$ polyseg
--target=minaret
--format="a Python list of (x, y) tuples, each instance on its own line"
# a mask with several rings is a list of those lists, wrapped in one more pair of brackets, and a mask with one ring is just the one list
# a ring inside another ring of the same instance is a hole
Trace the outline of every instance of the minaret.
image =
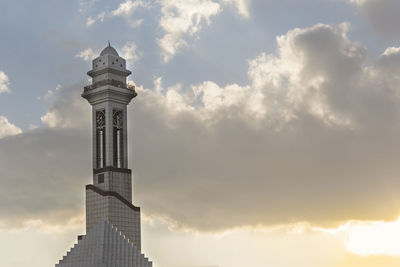
[(126, 61), (118, 55), (117, 51), (109, 44), (92, 63), (92, 69), (87, 73), (92, 79), (92, 84), (85, 87), (82, 95), (92, 106), (93, 164), (93, 185), (86, 185), (86, 231), (89, 232), (99, 221), (104, 220), (108, 222), (129, 239), (140, 252), (141, 246), (140, 219), (140, 209), (132, 204), (132, 182), (131, 171), (128, 167), (128, 155), (127, 114), (127, 106), (136, 95), (135, 87), (127, 85), (126, 79), (131, 73), (126, 67)]
[(92, 77), (92, 85), (86, 86), (82, 95), (92, 106), (93, 158), (93, 184), (86, 185), (86, 235), (78, 236), (78, 241), (54, 267), (152, 267), (152, 263), (141, 251), (140, 208), (132, 205), (132, 182), (131, 171), (128, 167), (127, 132), (127, 106), (136, 95), (135, 86), (127, 86), (126, 79), (131, 73), (126, 67), (126, 61), (118, 55), (117, 51), (109, 44), (93, 62), (93, 69), (87, 73)]

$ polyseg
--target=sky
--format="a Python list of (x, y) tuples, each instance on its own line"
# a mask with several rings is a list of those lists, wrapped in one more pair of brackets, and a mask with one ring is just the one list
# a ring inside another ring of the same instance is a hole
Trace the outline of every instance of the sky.
[(109, 42), (127, 61), (138, 95), (128, 107), (129, 166), (133, 171), (133, 201), (142, 211), (142, 250), (154, 263), (153, 267), (292, 267), (400, 267), (400, 73), (400, 2), (396, 0), (123, 0), (18, 1), (2, 0), (0, 7), (0, 267), (36, 266), (54, 266), (85, 231), (84, 186), (91, 183), (91, 107), (80, 95), (90, 82), (86, 73), (91, 67), (91, 62)]

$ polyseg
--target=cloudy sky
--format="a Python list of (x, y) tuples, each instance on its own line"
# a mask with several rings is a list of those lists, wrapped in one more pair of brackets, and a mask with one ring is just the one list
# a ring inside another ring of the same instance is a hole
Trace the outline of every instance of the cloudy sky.
[(129, 163), (134, 175), (134, 203), (142, 208), (143, 250), (156, 267), (293, 267), (391, 267), (400, 265), (400, 33), (400, 2), (396, 0), (107, 0), (18, 0), (3, 0), (0, 6), (0, 266), (11, 267), (30, 266), (34, 267), (53, 266), (84, 232), (84, 185), (91, 183), (91, 133), (90, 106), (80, 95), (89, 82), (87, 74), (92, 62), (109, 41), (128, 62), (138, 94), (129, 107)]

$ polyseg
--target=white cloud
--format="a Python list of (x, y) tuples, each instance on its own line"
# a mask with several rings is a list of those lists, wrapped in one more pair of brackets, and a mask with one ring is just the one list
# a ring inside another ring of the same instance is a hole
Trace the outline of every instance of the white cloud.
[[(343, 24), (336, 28), (326, 25), (318, 25), (304, 29), (293, 29), (286, 34), (277, 38), (278, 48), (278, 55), (262, 54), (249, 62), (249, 75), (253, 87), (263, 91), (268, 102), (268, 113), (275, 119), (280, 118), (284, 121), (294, 119), (299, 109), (305, 108), (313, 115), (319, 117), (327, 124), (349, 124), (349, 120), (339, 109), (335, 109), (329, 101), (328, 92), (326, 86), (340, 78), (335, 76), (331, 77), (334, 73), (327, 72), (334, 64), (338, 66), (348, 61), (348, 69), (364, 58), (364, 49), (358, 45), (349, 41), (346, 35), (348, 28), (347, 24)], [(331, 54), (324, 56), (336, 59), (329, 63), (316, 57), (315, 49), (322, 49), (323, 43)], [(308, 42), (308, 38), (315, 38), (320, 41), (313, 43)], [(330, 44), (324, 40), (334, 40), (336, 44)], [(320, 68), (315, 67), (320, 64)]]
[(163, 1), (160, 1), (162, 15), (159, 24), (165, 33), (158, 41), (162, 54), (164, 62), (168, 62), (179, 50), (187, 45), (188, 39), (190, 37), (194, 37), (201, 29), (203, 23), (210, 24), (212, 17), (218, 15), (222, 10), (220, 3), (227, 5), (231, 5), (235, 7), (240, 15), (246, 18), (250, 18), (250, 11), (249, 11), (251, 0), (222, 0), (217, 2), (210, 0), (167, 0)]
[(86, 22), (86, 26), (89, 27), (93, 25), (95, 23), (99, 21), (101, 22), (105, 22), (104, 21), (106, 17), (106, 13), (104, 12), (102, 12), (97, 15), (93, 17), (88, 17)]
[(96, 53), (90, 48), (87, 49), (80, 52), (76, 55), (74, 56), (80, 58), (81, 58), (86, 61), (90, 61), (97, 57), (98, 53)]
[(137, 8), (146, 6), (144, 2), (140, 0), (132, 1), (134, 0), (126, 0), (126, 1), (120, 4), (118, 8), (112, 11), (111, 14), (114, 16), (130, 16)]
[(62, 125), (58, 123), (57, 114), (57, 113), (53, 111), (50, 111), (41, 117), (42, 124), (43, 123), (48, 126), (52, 128), (54, 128), (58, 126), (58, 125), (62, 126)]
[(50, 99), (53, 95), (54, 97), (54, 93), (59, 92), (57, 91), (61, 90), (62, 86), (59, 84), (55, 87), (57, 88), (53, 91), (54, 90), (48, 90), (46, 94), (45, 94), (43, 98), (46, 100)]
[(258, 91), (249, 86), (241, 86), (237, 84), (232, 84), (222, 87), (211, 81), (207, 81), (200, 84), (191, 86), (188, 90), (182, 90), (182, 84), (177, 84), (167, 88), (163, 88), (162, 83), (162, 78), (157, 78), (154, 82), (154, 90), (150, 90), (139, 87), (139, 92), (145, 94), (159, 105), (165, 108), (165, 112), (170, 115), (169, 120), (183, 113), (189, 113), (206, 126), (211, 126), (218, 122), (220, 118), (230, 112), (232, 116), (236, 116), (246, 121), (250, 116), (256, 122), (265, 117), (266, 110), (264, 106), (264, 95)]
[(355, 4), (359, 6), (361, 6), (367, 2), (369, 0), (349, 0), (349, 2)]
[(250, 10), (249, 12), (251, 0), (222, 0), (222, 3), (232, 5), (236, 8), (239, 14), (245, 18), (249, 18), (250, 16)]
[(10, 92), (9, 86), (10, 84), (8, 76), (2, 71), (0, 71), (0, 94), (2, 93), (6, 93)]
[[(132, 64), (136, 62), (140, 59), (141, 55), (141, 54), (137, 49), (136, 44), (132, 41), (127, 41), (122, 48), (122, 56)], [(80, 58), (86, 61), (90, 61), (97, 57), (100, 53), (99, 52), (95, 52), (92, 48), (88, 48), (88, 49), (82, 51), (75, 55), (75, 57)], [(49, 94), (53, 93), (49, 90)]]
[(7, 118), (3, 116), (0, 116), (0, 139), (5, 137), (10, 136), (16, 135), (22, 133), (22, 130), (13, 124), (9, 122)]
[[(212, 17), (217, 15), (222, 11), (221, 4), (234, 6), (240, 15), (246, 18), (250, 17), (249, 7), (251, 0), (186, 0), (165, 0), (157, 2), (161, 5), (161, 17), (158, 24), (163, 31), (163, 36), (157, 40), (161, 50), (161, 52), (164, 62), (168, 62), (179, 50), (187, 45), (189, 39), (195, 37), (204, 24), (210, 25)], [(131, 27), (135, 28), (142, 24), (143, 19), (133, 18), (135, 11), (140, 8), (148, 8), (152, 5), (141, 0), (134, 1), (132, 0), (125, 0), (114, 10), (107, 12), (104, 11), (97, 15), (87, 19), (87, 27), (91, 26), (98, 21), (102, 22), (109, 18), (120, 16), (124, 17)]]
[(252, 117), (256, 120), (264, 117), (266, 112), (263, 102), (264, 102), (264, 95), (257, 90), (249, 86), (242, 86), (235, 84), (228, 85), (224, 87), (220, 87), (214, 83), (209, 81), (203, 83), (200, 85), (192, 87), (194, 94), (200, 98), (200, 103), (202, 104), (202, 108), (197, 108), (199, 113), (203, 116), (203, 119), (209, 120), (213, 120), (218, 112), (234, 109), (235, 108), (241, 110), (238, 116), (247, 118)]
[(158, 40), (159, 45), (162, 51), (162, 55), (165, 62), (169, 61), (178, 51), (178, 49), (184, 47), (187, 43), (184, 37), (195, 35), (201, 28), (203, 22), (210, 24), (211, 17), (216, 15), (222, 10), (219, 4), (210, 0), (166, 0), (164, 1), (160, 1), (161, 6), (161, 18), (159, 22), (160, 27), (164, 30), (164, 36)]
[(77, 124), (78, 126), (83, 120), (84, 119), (78, 117), (74, 118), (70, 118), (70, 117), (64, 115), (63, 113), (56, 109), (53, 109), (48, 111), (47, 110), (46, 114), (41, 117), (41, 122), (45, 125), (50, 128), (75, 128)]
[(384, 51), (383, 56), (388, 56), (398, 54), (400, 54), (400, 47), (389, 47)]
[(132, 64), (133, 64), (139, 60), (141, 56), (141, 55), (137, 50), (136, 44), (132, 41), (126, 42), (122, 49), (122, 57), (123, 57)]
[[(327, 125), (350, 125), (350, 118), (339, 109), (334, 107), (334, 103), (330, 103), (329, 90), (325, 87), (340, 77), (330, 77), (336, 73), (326, 73), (332, 64), (340, 65), (347, 64), (349, 68), (361, 61), (364, 57), (364, 48), (348, 40), (346, 34), (348, 27), (346, 23), (336, 27), (326, 25), (318, 25), (304, 29), (297, 29), (290, 31), (286, 34), (277, 38), (278, 50), (277, 54), (267, 54), (263, 53), (249, 61), (249, 68), (248, 73), (250, 84), (243, 86), (232, 84), (222, 87), (208, 80), (199, 85), (192, 86), (191, 90), (181, 93), (174, 87), (155, 91), (165, 93), (166, 102), (171, 101), (170, 97), (180, 100), (169, 107), (173, 109), (186, 110), (194, 109), (197, 117), (205, 121), (219, 119), (218, 113), (233, 109), (241, 110), (234, 115), (244, 118), (253, 117), (252, 123), (264, 119), (274, 124), (273, 128), (278, 129), (283, 125), (297, 118), (299, 111), (307, 113), (321, 120)], [(335, 44), (331, 45), (328, 56), (337, 59), (327, 63), (314, 56), (312, 50), (317, 49), (322, 50), (319, 43), (314, 44), (306, 40), (319, 37), (321, 45), (330, 46), (328, 41), (325, 45), (325, 40), (335, 40)], [(321, 65), (319, 70), (313, 67), (317, 65)], [(161, 86), (159, 81), (157, 87)]]
[[(64, 86), (58, 85), (54, 91), (51, 90), (47, 92), (44, 98), (47, 99), (50, 97), (57, 99), (56, 103), (41, 117), (41, 122), (46, 126), (50, 128), (70, 128), (83, 127), (87, 126), (86, 123), (89, 120), (90, 114), (87, 114), (89, 107), (82, 104), (85, 102), (80, 96), (79, 91), (75, 90), (72, 95), (70, 91), (72, 89)], [(83, 89), (81, 85), (76, 86)]]
[(131, 17), (134, 12), (140, 7), (145, 8), (149, 5), (147, 4), (141, 0), (125, 0), (124, 2), (120, 3), (120, 5), (115, 9), (109, 12), (104, 11), (93, 17), (89, 17), (87, 20), (86, 26), (89, 27), (91, 26), (98, 21), (103, 22), (107, 19), (109, 18), (121, 16), (125, 17), (129, 23), (133, 28), (137, 27), (142, 23), (142, 19), (132, 19)]

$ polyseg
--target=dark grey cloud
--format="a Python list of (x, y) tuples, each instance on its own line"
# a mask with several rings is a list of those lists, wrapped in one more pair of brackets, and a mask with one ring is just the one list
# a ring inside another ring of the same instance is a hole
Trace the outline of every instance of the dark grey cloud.
[(21, 227), (27, 220), (41, 220), (48, 223), (59, 223), (84, 211), (84, 185), (91, 181), (90, 160), (91, 139), (89, 119), (91, 110), (85, 105), (85, 101), (80, 99), (78, 90), (81, 88), (82, 84), (71, 87), (63, 88), (55, 93), (56, 101), (49, 110), (48, 114), (55, 114), (49, 117), (45, 121), (55, 127), (44, 127), (28, 131), (21, 134), (0, 139), (0, 167), (2, 176), (0, 190), (0, 222), (6, 223), (10, 227)]
[[(304, 221), (320, 225), (332, 225), (351, 219), (367, 220), (378, 219), (392, 219), (398, 215), (400, 196), (397, 189), (400, 185), (399, 148), (400, 123), (399, 81), (400, 52), (390, 48), (377, 62), (367, 63), (367, 51), (360, 45), (346, 37), (347, 24), (337, 26), (319, 25), (304, 29), (295, 29), (277, 39), (277, 52), (271, 55), (263, 54), (249, 61), (249, 86), (231, 85), (222, 87), (210, 82), (180, 91), (179, 86), (161, 89), (159, 82), (154, 90), (139, 88), (137, 97), (129, 107), (129, 125), (130, 163), (134, 176), (134, 201), (148, 215), (165, 217), (179, 227), (211, 231), (246, 225), (268, 225)], [(90, 183), (91, 169), (90, 111), (89, 104), (79, 98), (80, 87), (64, 88), (55, 94), (56, 101), (43, 120), (49, 126), (0, 140), (0, 173), (2, 178), (0, 190), (0, 219), (10, 225), (37, 217), (49, 222), (61, 222), (83, 210), (84, 183)]]
[(89, 135), (80, 133), (75, 130), (62, 130), (40, 129), (25, 134), (4, 138), (0, 140), (1, 151), (0, 156), (1, 173), (2, 177), (0, 192), (1, 192), (0, 220), (6, 222), (12, 227), (19, 227), (27, 220), (32, 219), (55, 223), (60, 222), (83, 211), (84, 190), (83, 185), (90, 181), (90, 170), (83, 166), (88, 166), (90, 154), (86, 152), (90, 147)]

